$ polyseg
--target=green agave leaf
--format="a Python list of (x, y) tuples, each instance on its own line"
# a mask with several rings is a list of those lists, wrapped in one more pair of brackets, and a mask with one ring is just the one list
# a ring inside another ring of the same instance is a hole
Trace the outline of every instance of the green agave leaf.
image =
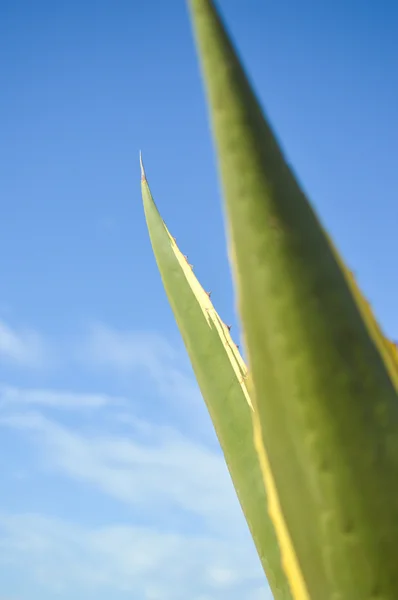
[(398, 596), (398, 407), (396, 388), (396, 363), (391, 347), (378, 328), (355, 284), (349, 277), (284, 157), (251, 87), (212, 0), (189, 0), (202, 65), (225, 200), (238, 303), (243, 326), (250, 370), (253, 379), (254, 435), (265, 487), (274, 500), (269, 507), (281, 550), (283, 564), (295, 600), (395, 600)]
[(166, 292), (188, 353), (201, 391), (209, 412), (242, 508), (275, 599), (280, 600), (292, 600), (284, 572), (281, 566), (279, 549), (272, 523), (267, 517), (267, 502), (257, 454), (253, 444), (252, 427), (252, 406), (247, 387), (247, 369), (241, 356), (229, 333), (229, 328), (224, 324), (215, 310), (209, 296), (202, 288), (186, 259), (182, 254), (162, 219), (153, 200), (144, 172), (142, 167), (142, 194), (147, 224), (154, 253)]

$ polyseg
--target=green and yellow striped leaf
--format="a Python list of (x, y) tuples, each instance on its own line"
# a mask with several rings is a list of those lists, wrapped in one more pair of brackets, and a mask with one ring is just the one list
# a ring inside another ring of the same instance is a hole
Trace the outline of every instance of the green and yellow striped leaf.
[(154, 253), (166, 292), (194, 370), (202, 394), (208, 409), (234, 485), (267, 578), (276, 600), (292, 600), (285, 574), (281, 566), (279, 549), (272, 524), (267, 515), (267, 502), (258, 457), (253, 444), (252, 425), (252, 404), (247, 388), (247, 369), (227, 327), (216, 312), (208, 294), (202, 288), (186, 259), (182, 254), (162, 219), (153, 200), (144, 172), (142, 167), (142, 194), (147, 224)]

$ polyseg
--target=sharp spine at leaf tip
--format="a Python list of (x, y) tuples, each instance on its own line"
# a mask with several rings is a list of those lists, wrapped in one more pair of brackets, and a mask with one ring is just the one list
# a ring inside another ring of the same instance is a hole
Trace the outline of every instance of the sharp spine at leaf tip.
[(142, 181), (146, 181), (146, 176), (142, 159), (142, 154), (140, 150), (139, 157), (140, 161), (141, 175), (141, 179)]

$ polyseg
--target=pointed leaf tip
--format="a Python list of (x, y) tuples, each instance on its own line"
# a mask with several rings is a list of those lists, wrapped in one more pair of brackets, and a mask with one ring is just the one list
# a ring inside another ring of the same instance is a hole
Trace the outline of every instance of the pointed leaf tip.
[(146, 181), (146, 176), (142, 159), (142, 153), (140, 150), (139, 156), (141, 172), (141, 179), (142, 181)]

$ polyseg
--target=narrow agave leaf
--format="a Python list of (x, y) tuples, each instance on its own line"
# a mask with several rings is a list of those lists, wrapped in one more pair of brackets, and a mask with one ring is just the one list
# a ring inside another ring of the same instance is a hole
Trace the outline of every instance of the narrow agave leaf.
[(189, 0), (203, 70), (225, 200), (238, 302), (254, 389), (252, 396), (254, 431), (265, 488), (276, 499), (270, 508), (282, 555), (283, 563), (295, 600), (392, 600), (398, 598), (398, 404), (394, 383), (391, 347), (382, 348), (386, 342), (365, 310), (356, 287), (347, 277), (339, 259), (287, 163), (267, 122), (221, 21), (211, 0)]
[(253, 444), (251, 415), (252, 407), (247, 388), (247, 370), (238, 350), (231, 338), (228, 327), (224, 324), (215, 310), (209, 296), (201, 286), (163, 221), (152, 198), (145, 175), (142, 168), (142, 194), (147, 224), (154, 253), (167, 295), (191, 361), (198, 383), (209, 412), (242, 508), (275, 599), (280, 600), (292, 600), (288, 584), (281, 566), (279, 549), (272, 523), (267, 517), (267, 502), (257, 454)]

